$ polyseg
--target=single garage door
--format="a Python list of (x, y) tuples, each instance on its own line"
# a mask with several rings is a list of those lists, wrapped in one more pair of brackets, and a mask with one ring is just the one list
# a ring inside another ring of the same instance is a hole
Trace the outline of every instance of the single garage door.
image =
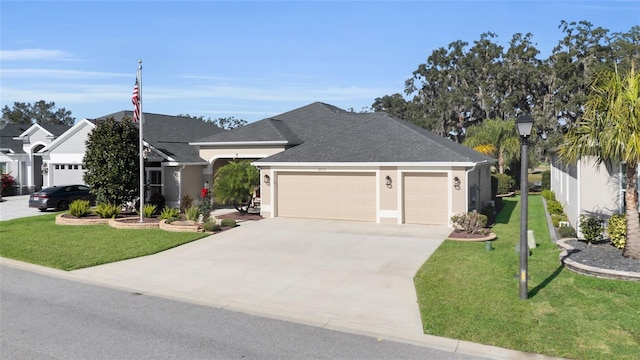
[(422, 174), (405, 174), (403, 179), (404, 183), (404, 222), (416, 224), (443, 225), (448, 225), (448, 180), (447, 173), (426, 173)]
[(278, 173), (277, 178), (277, 191), (276, 196), (277, 216), (326, 219), (369, 221), (376, 221), (376, 178), (375, 173)]
[(53, 180), (52, 184), (56, 185), (84, 184), (83, 176), (85, 172), (81, 164), (55, 164), (52, 166), (52, 176)]

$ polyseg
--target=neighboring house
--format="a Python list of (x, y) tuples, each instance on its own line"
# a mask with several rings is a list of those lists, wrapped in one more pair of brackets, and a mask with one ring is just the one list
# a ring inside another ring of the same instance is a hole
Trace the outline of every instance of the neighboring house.
[[(145, 180), (147, 185), (146, 200), (154, 193), (163, 194), (167, 206), (178, 207), (183, 196), (188, 195), (197, 202), (205, 179), (203, 172), (207, 170), (208, 163), (199, 156), (197, 149), (187, 143), (203, 136), (216, 134), (224, 131), (213, 124), (190, 118), (148, 113), (144, 113), (143, 135), (145, 151)], [(45, 163), (44, 168), (49, 170), (46, 177), (48, 186), (66, 183), (84, 183), (83, 176), (85, 170), (82, 165), (86, 146), (85, 142), (97, 122), (111, 117), (120, 122), (125, 116), (131, 119), (133, 115), (132, 111), (121, 111), (116, 113), (100, 117), (93, 120), (83, 119), (57, 139), (40, 151)], [(137, 143), (131, 145), (137, 147)]]
[(452, 214), (479, 209), (491, 200), (491, 167), (496, 160), (419, 127), (383, 113), (351, 113), (328, 104), (314, 103), (295, 110), (192, 142), (199, 150), (200, 157), (209, 163), (206, 180), (212, 182), (215, 171), (232, 159), (251, 159), (260, 170), (261, 213), (265, 217), (297, 217), (364, 221), (399, 224), (405, 223), (449, 225)]
[(52, 142), (71, 127), (64, 125), (32, 124), (18, 124), (6, 123), (0, 130), (0, 167), (3, 173), (8, 173), (13, 176), (17, 186), (16, 191), (17, 194), (26, 194), (41, 189), (44, 183), (43, 178), (43, 160), (38, 152)]
[(598, 165), (594, 157), (583, 157), (575, 164), (565, 164), (560, 161), (557, 156), (553, 156), (551, 163), (551, 190), (555, 193), (556, 199), (562, 204), (570, 223), (578, 230), (580, 215), (596, 216), (603, 220), (608, 219), (611, 215), (625, 213), (624, 197), (626, 185), (625, 180), (625, 164), (606, 162)]

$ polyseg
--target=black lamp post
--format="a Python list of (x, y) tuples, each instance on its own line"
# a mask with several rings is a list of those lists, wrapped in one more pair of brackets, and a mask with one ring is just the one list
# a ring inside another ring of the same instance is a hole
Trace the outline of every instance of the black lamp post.
[(534, 121), (529, 115), (522, 115), (516, 121), (517, 128), (521, 139), (521, 207), (520, 230), (520, 234), (519, 253), (520, 257), (519, 286), (519, 291), (520, 299), (524, 300), (528, 299), (528, 259), (529, 253), (527, 237), (528, 223), (528, 142)]

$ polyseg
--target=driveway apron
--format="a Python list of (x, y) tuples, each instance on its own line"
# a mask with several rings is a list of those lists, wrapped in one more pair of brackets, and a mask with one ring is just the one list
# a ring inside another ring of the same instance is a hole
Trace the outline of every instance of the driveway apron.
[(237, 228), (153, 255), (74, 271), (74, 274), (86, 279), (145, 293), (174, 297), (229, 309), (261, 314), (272, 314), (282, 318), (303, 319), (320, 324), (346, 324), (363, 328), (384, 328), (423, 334), (413, 279), (417, 270), (450, 232), (452, 228), (414, 225), (393, 225), (323, 220), (274, 218), (242, 223)]

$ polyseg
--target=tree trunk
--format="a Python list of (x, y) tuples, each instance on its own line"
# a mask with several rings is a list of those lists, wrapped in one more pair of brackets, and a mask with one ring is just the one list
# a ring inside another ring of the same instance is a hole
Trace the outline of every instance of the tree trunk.
[(500, 174), (504, 174), (504, 167), (505, 161), (502, 152), (500, 152), (498, 156), (498, 169)]
[(633, 162), (628, 162), (626, 168), (626, 191), (625, 195), (626, 205), (626, 220), (627, 234), (625, 246), (623, 252), (623, 256), (636, 259), (640, 259), (640, 223), (638, 209), (637, 176), (636, 178), (637, 167), (637, 163)]

